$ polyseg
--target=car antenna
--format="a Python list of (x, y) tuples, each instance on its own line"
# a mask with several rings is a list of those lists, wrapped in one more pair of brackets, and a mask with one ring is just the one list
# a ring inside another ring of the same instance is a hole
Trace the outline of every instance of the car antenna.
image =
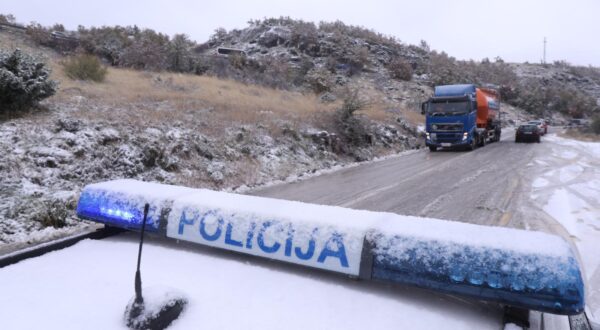
[(146, 311), (142, 291), (140, 266), (146, 223), (149, 210), (149, 205), (147, 202), (144, 207), (137, 261), (137, 265), (134, 284), (135, 290), (135, 296), (126, 307), (125, 316), (127, 326), (132, 329), (144, 329), (161, 330), (167, 328), (181, 313), (184, 307), (187, 303), (187, 299), (178, 297), (168, 299), (159, 305), (161, 307), (156, 310)]

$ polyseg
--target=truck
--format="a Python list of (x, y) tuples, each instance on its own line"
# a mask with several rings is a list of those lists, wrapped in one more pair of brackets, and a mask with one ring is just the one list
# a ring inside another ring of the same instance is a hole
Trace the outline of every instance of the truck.
[(500, 94), (497, 88), (492, 86), (478, 87), (473, 84), (457, 84), (451, 85), (434, 86), (434, 95), (421, 105), (421, 113), (425, 115), (426, 144), (432, 152), (437, 151), (440, 147), (473, 150), (484, 145), (488, 142), (495, 142), (500, 140), (501, 134), (500, 109)]

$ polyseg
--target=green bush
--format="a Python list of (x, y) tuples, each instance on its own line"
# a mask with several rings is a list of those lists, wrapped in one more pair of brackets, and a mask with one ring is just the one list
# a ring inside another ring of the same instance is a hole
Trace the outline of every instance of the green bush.
[(335, 113), (335, 124), (339, 135), (347, 146), (362, 146), (368, 142), (368, 134), (366, 125), (361, 119), (356, 117), (356, 112), (362, 110), (367, 106), (367, 102), (359, 97), (358, 89), (352, 90), (348, 89), (344, 93), (342, 106)]
[(102, 82), (105, 78), (107, 70), (96, 56), (90, 55), (80, 55), (78, 56), (72, 57), (63, 63), (65, 73), (69, 78), (77, 80), (89, 80), (97, 82)]
[(18, 49), (11, 53), (0, 50), (0, 113), (7, 113), (26, 109), (43, 99), (55, 95), (57, 83), (49, 79), (49, 72), (44, 63), (33, 57), (23, 53)]

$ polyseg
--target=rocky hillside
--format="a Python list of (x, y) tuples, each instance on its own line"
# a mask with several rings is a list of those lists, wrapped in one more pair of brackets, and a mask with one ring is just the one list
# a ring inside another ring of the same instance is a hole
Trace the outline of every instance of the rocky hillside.
[[(340, 22), (314, 24), (285, 18), (251, 21), (246, 29), (229, 31), (218, 30), (208, 43), (197, 46), (195, 50), (205, 64), (206, 71), (212, 74), (233, 77), (240, 80), (269, 84), (284, 88), (301, 88), (319, 93), (325, 93), (324, 97), (355, 80), (360, 81), (360, 86), (368, 85), (384, 94), (386, 99), (398, 101), (409, 108), (430, 93), (429, 87), (436, 85), (458, 83), (494, 84), (500, 88), (504, 101), (514, 106), (522, 108), (536, 116), (546, 116), (549, 120), (559, 113), (567, 117), (589, 117), (600, 113), (600, 68), (573, 66), (563, 61), (545, 65), (506, 63), (501, 59), (476, 61), (459, 61), (443, 52), (431, 51), (425, 41), (420, 46), (406, 45), (394, 39), (363, 28), (346, 25)], [(227, 53), (234, 66), (216, 65), (215, 58), (220, 53)]]
[(572, 66), (564, 62), (557, 62), (547, 65), (522, 63), (510, 65), (519, 79), (521, 85), (527, 87), (527, 91), (520, 93), (531, 96), (530, 103), (523, 99), (520, 105), (534, 113), (540, 113), (551, 117), (553, 113), (560, 112), (568, 116), (577, 118), (599, 116), (600, 110), (600, 69), (591, 67)]

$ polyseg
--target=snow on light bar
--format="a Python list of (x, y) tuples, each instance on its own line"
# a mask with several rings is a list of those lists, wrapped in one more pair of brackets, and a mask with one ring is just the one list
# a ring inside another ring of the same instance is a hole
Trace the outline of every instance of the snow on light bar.
[(448, 293), (468, 296), (535, 310), (560, 314), (575, 314), (584, 310), (584, 290), (579, 266), (568, 244), (559, 237), (543, 233), (376, 212), (356, 210), (206, 190), (188, 188), (129, 180), (118, 180), (85, 186), (76, 211), (79, 217), (116, 227), (135, 230), (140, 228), (144, 203), (151, 205), (146, 227), (153, 233), (171, 238), (350, 275), (365, 279), (418, 286)]

